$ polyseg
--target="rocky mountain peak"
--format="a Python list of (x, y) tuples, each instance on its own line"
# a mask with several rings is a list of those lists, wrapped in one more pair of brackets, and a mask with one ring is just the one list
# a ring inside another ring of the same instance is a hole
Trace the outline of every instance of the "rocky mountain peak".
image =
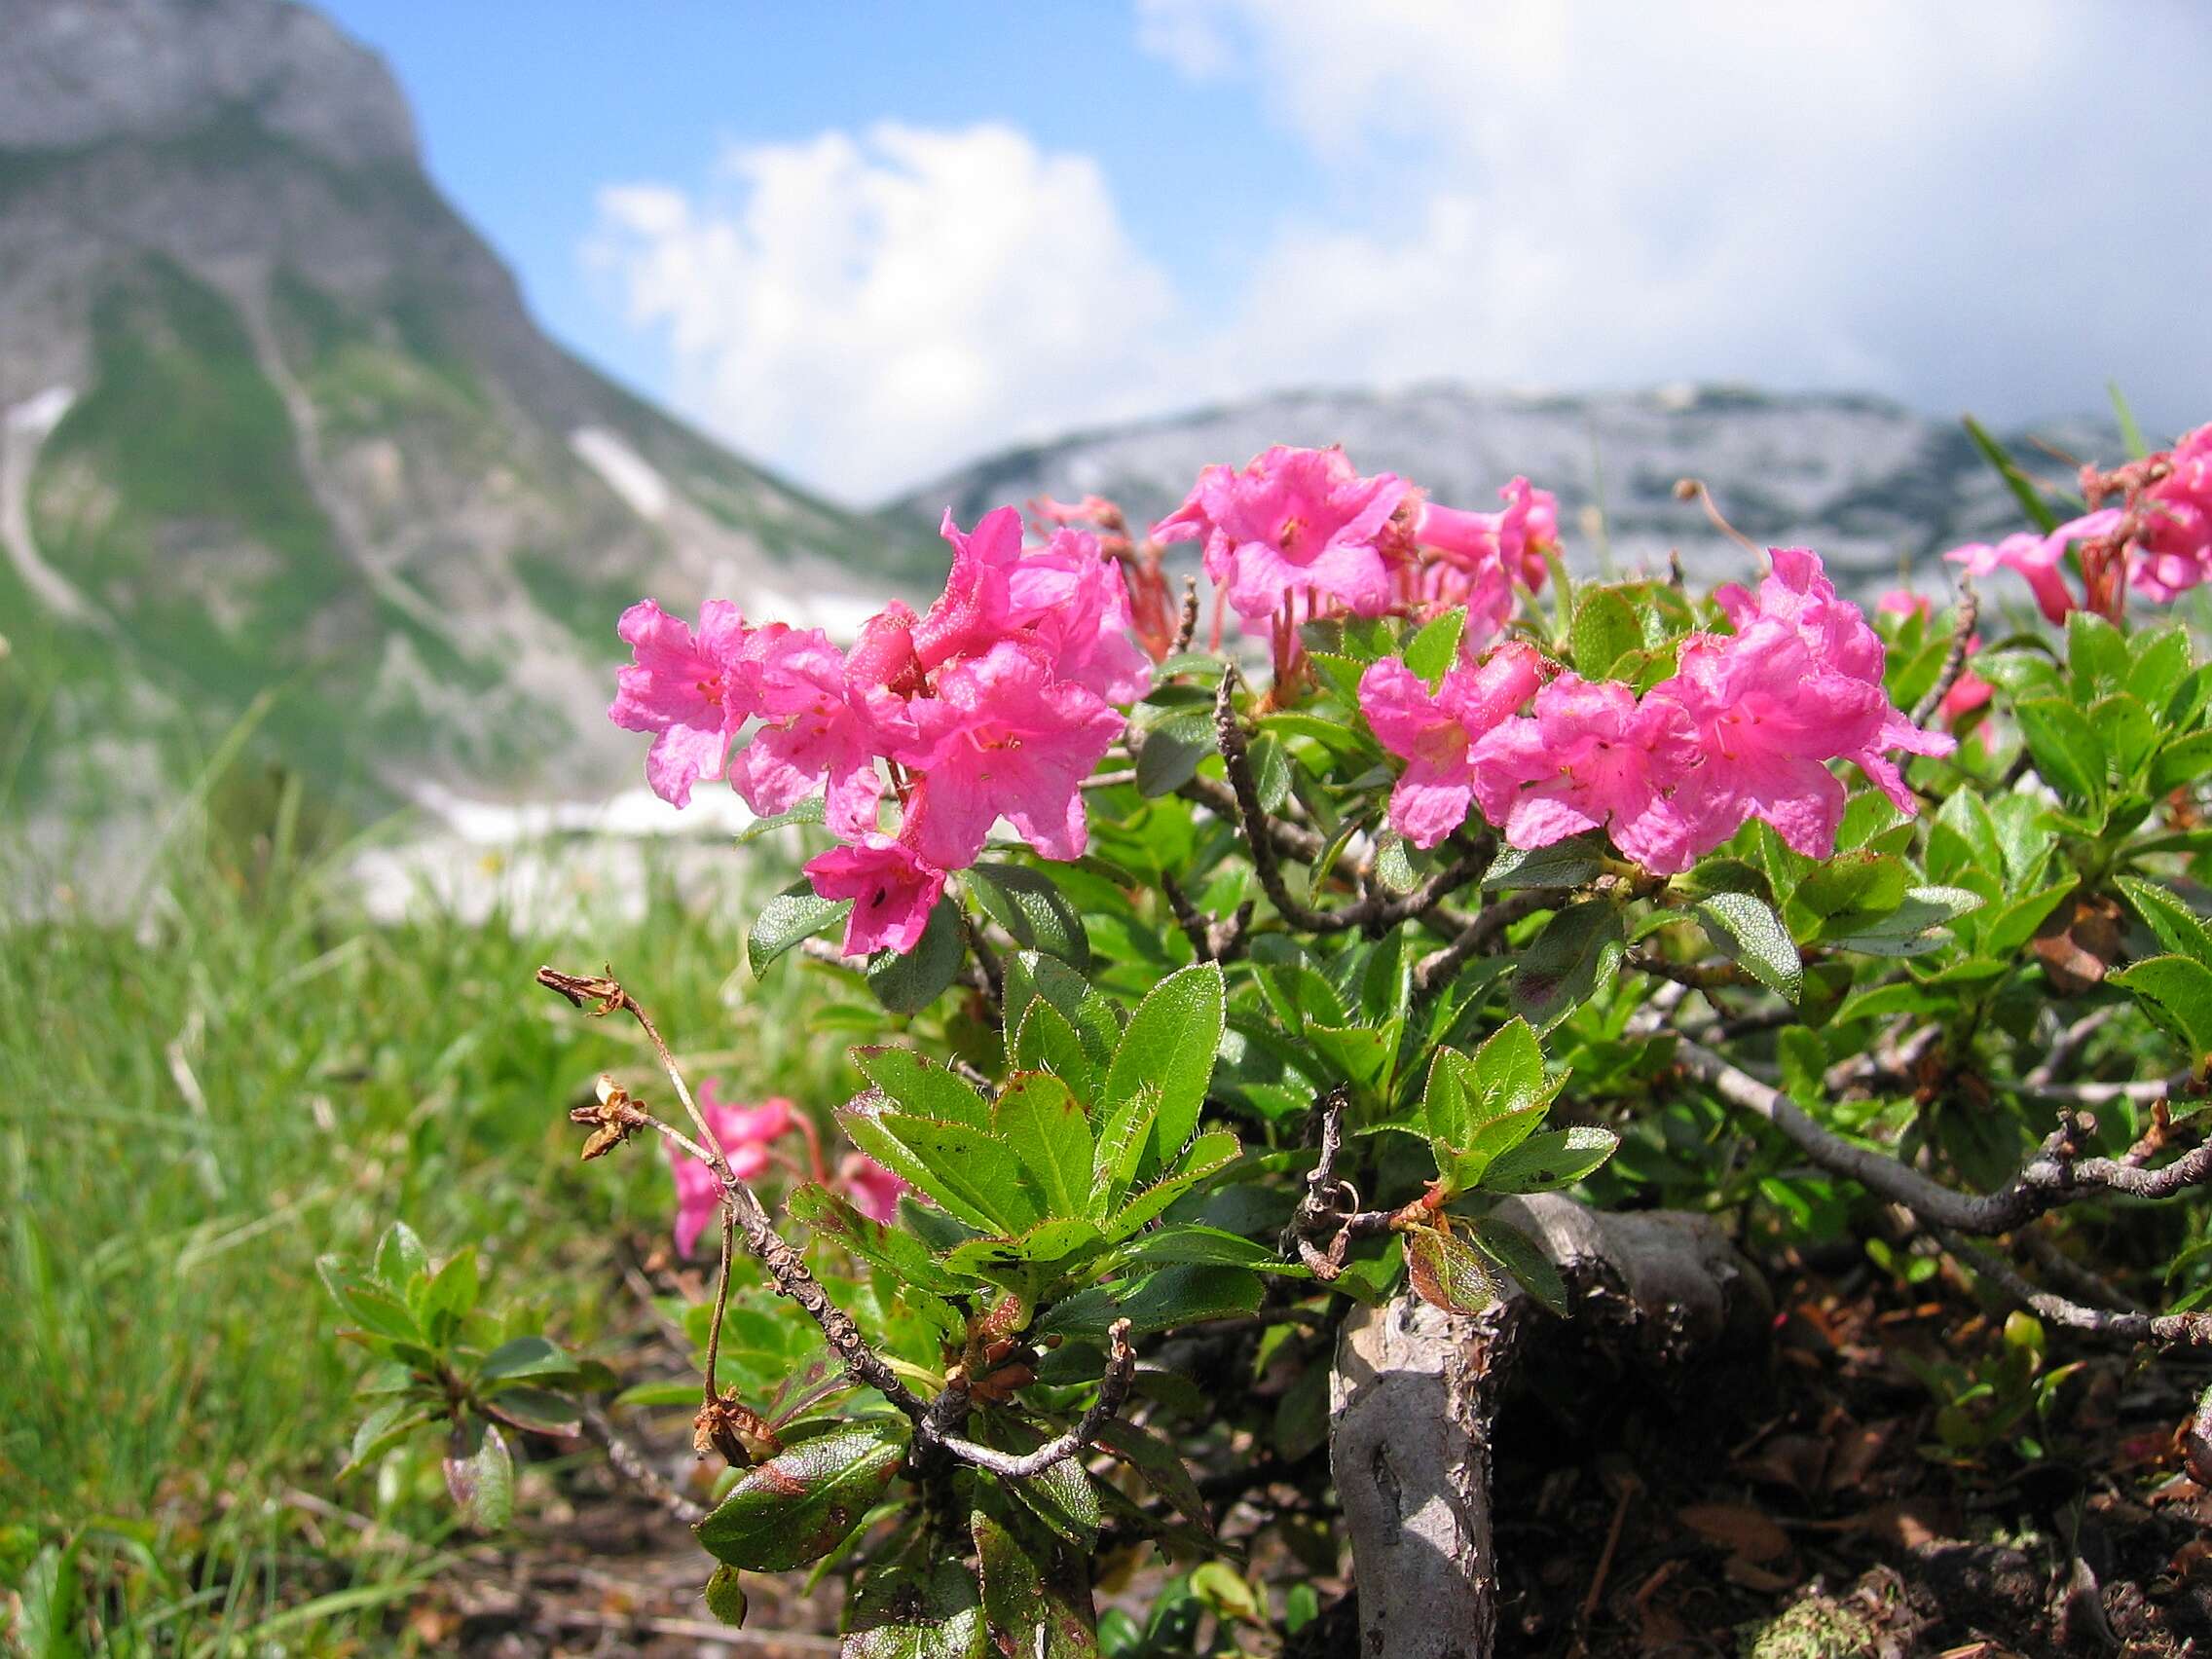
[(204, 127), (212, 112), (243, 108), (269, 131), (347, 167), (416, 158), (416, 134), (404, 97), (381, 58), (315, 13), (290, 0), (0, 0), (0, 149), (65, 151), (121, 139), (164, 141)]

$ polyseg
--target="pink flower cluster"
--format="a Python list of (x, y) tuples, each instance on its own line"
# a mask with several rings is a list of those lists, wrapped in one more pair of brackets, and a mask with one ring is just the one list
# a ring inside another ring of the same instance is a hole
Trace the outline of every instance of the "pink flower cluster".
[[(708, 601), (696, 631), (647, 600), (626, 610), (618, 628), (635, 660), (620, 671), (610, 718), (624, 728), (655, 733), (645, 769), (654, 792), (681, 808), (697, 780), (722, 770), (754, 812), (778, 815), (822, 789), (827, 826), (842, 844), (806, 865), (818, 895), (855, 900), (842, 947), (847, 955), (914, 948), (950, 872), (974, 863), (994, 822), (1003, 817), (1044, 857), (1067, 861), (1082, 855), (1088, 829), (1079, 787), (1124, 726), (1117, 708), (1143, 697), (1151, 662), (1129, 638), (1129, 601), (1121, 571), (1087, 531), (1062, 528), (1042, 547), (1024, 549), (1018, 513), (1001, 507), (963, 535), (947, 513), (942, 531), (954, 553), (945, 591), (922, 617), (896, 601), (868, 621), (849, 652), (816, 629), (748, 625), (729, 602)], [(895, 831), (880, 825), (887, 771), (901, 812)]]
[[(2074, 608), (2118, 609), (2123, 596), (2121, 582), (2155, 604), (2169, 604), (2185, 591), (2212, 580), (2212, 424), (2186, 434), (2170, 451), (2155, 454), (2106, 474), (2085, 467), (2083, 484), (2093, 510), (2042, 535), (2022, 532), (1997, 543), (1965, 545), (1944, 555), (1977, 577), (2000, 568), (2010, 569), (2026, 579), (2045, 617), (2058, 623)], [(2065, 560), (2071, 548), (2082, 566), (2085, 594), (2079, 602), (2067, 583)], [(2124, 504), (2115, 507), (2096, 504), (2117, 493)]]
[[(1377, 662), (1360, 682), (1361, 708), (1384, 747), (1410, 762), (1391, 794), (1390, 824), (1417, 846), (1434, 846), (1464, 821), (1470, 802), (1516, 847), (1532, 850), (1588, 830), (1605, 830), (1621, 852), (1658, 873), (1678, 873), (1755, 817), (1769, 823), (1791, 848), (1811, 858), (1831, 856), (1847, 794), (1828, 762), (1852, 761), (1904, 812), (1917, 805), (1890, 753), (1947, 755), (1954, 740), (1916, 727), (1891, 705), (1882, 685), (1884, 647), (1857, 606), (1838, 598), (1816, 554), (1804, 549), (1773, 549), (1773, 571), (1755, 595), (1731, 585), (1715, 596), (1736, 631), (1729, 635), (1692, 635), (1679, 643), (1677, 674), (1639, 697), (1630, 685), (1561, 673), (1544, 684), (1545, 665), (1532, 647), (1508, 643), (1479, 664), (1455, 666), (1434, 694), (1398, 660)], [(1514, 713), (1533, 693), (1531, 714)]]
[(1558, 545), (1556, 499), (1518, 477), (1502, 490), (1506, 509), (1489, 514), (1437, 506), (1394, 473), (1361, 477), (1340, 449), (1294, 449), (1276, 446), (1237, 469), (1219, 464), (1205, 467), (1185, 503), (1151, 528), (1155, 541), (1202, 540), (1204, 570), (1247, 625), (1272, 625), (1287, 613), (1294, 621), (1338, 608), (1370, 618), (1392, 610), (1424, 618), (1463, 606), (1469, 608), (1475, 638), (1488, 638), (1503, 626), (1515, 604), (1514, 584), (1538, 588), (1546, 575), (1545, 553)]
[[(747, 1182), (756, 1181), (769, 1167), (772, 1143), (796, 1129), (805, 1135), (814, 1154), (814, 1175), (820, 1180), (823, 1170), (812, 1126), (788, 1098), (771, 1097), (752, 1107), (719, 1099), (719, 1079), (707, 1079), (698, 1091), (699, 1106), (735, 1176)], [(719, 1183), (709, 1162), (686, 1156), (670, 1141), (666, 1143), (679, 1203), (673, 1235), (680, 1255), (690, 1256), (701, 1233), (715, 1219), (720, 1202)], [(907, 1183), (856, 1151), (842, 1159), (833, 1183), (863, 1213), (879, 1222), (890, 1221)]]

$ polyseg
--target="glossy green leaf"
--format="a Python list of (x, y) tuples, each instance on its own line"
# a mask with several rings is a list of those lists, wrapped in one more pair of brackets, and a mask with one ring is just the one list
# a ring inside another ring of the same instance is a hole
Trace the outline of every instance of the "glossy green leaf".
[(463, 1521), (478, 1531), (493, 1532), (504, 1530), (512, 1516), (514, 1477), (511, 1456), (498, 1425), (472, 1419), (466, 1430), (457, 1429), (443, 1463), (447, 1488)]
[(1432, 693), (1458, 659), (1461, 639), (1467, 618), (1466, 609), (1460, 608), (1447, 611), (1428, 622), (1406, 645), (1403, 659), (1406, 667), (1425, 682)]
[(956, 980), (967, 953), (956, 904), (948, 898), (940, 898), (931, 914), (923, 934), (911, 952), (902, 955), (887, 948), (869, 957), (866, 973), (866, 981), (885, 1010), (897, 1014), (915, 1014), (932, 1004)]
[(742, 1627), (748, 1612), (748, 1601), (737, 1569), (727, 1566), (718, 1566), (704, 1588), (703, 1599), (711, 1614), (721, 1624), (735, 1628)]
[(1011, 957), (1005, 965), (1004, 1011), (1009, 1028), (1018, 1031), (1030, 1007), (1039, 1000), (1049, 1003), (1069, 1021), (1100, 1075), (1105, 1074), (1120, 1039), (1121, 1025), (1113, 1005), (1080, 974), (1057, 958), (1025, 950)]
[(1568, 838), (1535, 850), (1502, 847), (1482, 879), (1486, 892), (1537, 888), (1572, 888), (1594, 879), (1602, 870), (1603, 843), (1595, 834)]
[(1609, 679), (1618, 661), (1644, 646), (1643, 630), (1637, 610), (1619, 591), (1608, 587), (1588, 586), (1581, 589), (1575, 602), (1571, 626), (1571, 647), (1575, 671), (1588, 681)]
[(876, 1120), (884, 1132), (908, 1149), (919, 1161), (922, 1177), (913, 1184), (956, 1214), (979, 1215), (992, 1232), (1020, 1233), (1045, 1217), (1035, 1188), (1025, 1177), (1025, 1166), (1019, 1152), (999, 1134), (977, 1130), (974, 1126), (886, 1110)]
[(884, 1270), (897, 1279), (941, 1296), (960, 1294), (968, 1287), (939, 1267), (929, 1246), (908, 1232), (880, 1223), (860, 1212), (847, 1198), (815, 1182), (793, 1187), (786, 1201), (787, 1212), (821, 1236), (829, 1237), (859, 1258)]
[(1226, 993), (1220, 966), (1210, 962), (1182, 969), (1154, 987), (1139, 1004), (1115, 1051), (1108, 1077), (1107, 1099), (1117, 1104), (1142, 1097), (1154, 1102), (1152, 1162), (1162, 1165), (1180, 1150), (1198, 1122), (1226, 1024)]
[(1553, 1312), (1565, 1317), (1568, 1311), (1568, 1290), (1560, 1272), (1537, 1242), (1514, 1226), (1493, 1215), (1481, 1218), (1472, 1223), (1473, 1243), (1497, 1267), (1512, 1277), (1528, 1294)]
[(1104, 1068), (1095, 1062), (1072, 1023), (1053, 1006), (1041, 1000), (1032, 1003), (1016, 1031), (1009, 1059), (1015, 1070), (1048, 1070), (1065, 1082), (1088, 1111), (1097, 1092)]
[(781, 829), (822, 825), (826, 818), (826, 797), (820, 793), (803, 798), (788, 811), (756, 820), (737, 832), (733, 839), (736, 846), (749, 845)]
[(1060, 1550), (1052, 1550), (1042, 1563), (1020, 1538), (980, 1508), (970, 1517), (989, 1638), (999, 1653), (1029, 1659), (1095, 1659), (1100, 1650), (1089, 1613), (1090, 1598), (1088, 1576)]
[(873, 1566), (855, 1588), (847, 1606), (840, 1659), (999, 1659), (987, 1633), (977, 1575), (955, 1553), (931, 1549), (926, 1539), (919, 1539), (895, 1563)]
[(1103, 1339), (1117, 1318), (1129, 1318), (1133, 1335), (1145, 1335), (1215, 1319), (1248, 1314), (1257, 1309), (1264, 1290), (1262, 1278), (1246, 1269), (1218, 1266), (1169, 1266), (1150, 1275), (1132, 1290), (1106, 1285), (1080, 1292), (1054, 1305), (1037, 1320), (1037, 1333)]
[(2169, 951), (2189, 957), (2212, 968), (2212, 929), (2170, 889), (2134, 876), (2120, 876), (2116, 880), (2130, 904)]
[(991, 1106), (976, 1087), (932, 1058), (912, 1049), (891, 1046), (868, 1046), (851, 1050), (853, 1063), (896, 1108), (909, 1114), (987, 1129), (991, 1127)]
[(1108, 1238), (1118, 1240), (1129, 1236), (1162, 1213), (1171, 1203), (1228, 1166), (1241, 1154), (1235, 1135), (1226, 1130), (1212, 1129), (1197, 1135), (1174, 1168), (1126, 1199), (1103, 1225)]
[(1608, 899), (1580, 902), (1557, 913), (1541, 935), (1518, 957), (1510, 992), (1511, 1007), (1540, 1032), (1549, 1031), (1612, 980), (1625, 950), (1625, 933), (1620, 909)]
[(2056, 529), (2059, 521), (2056, 513), (2043, 498), (2037, 486), (2012, 459), (2007, 450), (1973, 418), (1970, 416), (1963, 421), (1970, 440), (1998, 473), (2031, 521), (2046, 535)]
[(1063, 1220), (1083, 1215), (1088, 1202), (1093, 1171), (1093, 1141), (1085, 1112), (1066, 1084), (1049, 1072), (1020, 1072), (1004, 1087), (992, 1110), (994, 1132), (999, 1140), (1014, 1148), (1022, 1165), (1034, 1179), (1043, 1216)]
[(1000, 863), (978, 863), (965, 873), (969, 888), (988, 915), (1023, 949), (1035, 949), (1063, 960), (1080, 970), (1089, 965), (1089, 944), (1082, 917), (1049, 875), (1024, 866)]
[(828, 900), (816, 896), (808, 879), (802, 877), (767, 901), (755, 918), (747, 938), (747, 959), (755, 977), (760, 977), (771, 963), (809, 938), (823, 934), (843, 920), (851, 908), (851, 900)]
[(2096, 806), (2104, 799), (2107, 760), (2104, 745), (2083, 712), (2068, 700), (2052, 697), (2020, 702), (2013, 709), (2038, 773), (2063, 796), (2078, 803)]
[(1484, 1190), (1508, 1193), (1531, 1193), (1552, 1191), (1571, 1185), (1599, 1168), (1619, 1146), (1618, 1137), (1609, 1130), (1594, 1125), (1577, 1125), (1567, 1129), (1534, 1134), (1493, 1160), (1483, 1175)]
[(813, 1562), (842, 1541), (885, 1492), (906, 1454), (906, 1423), (898, 1419), (868, 1419), (837, 1431), (799, 1442), (747, 1472), (730, 1493), (695, 1530), (701, 1545), (721, 1562), (748, 1571), (783, 1571)]
[(2107, 976), (2105, 982), (2130, 992), (2146, 1010), (2190, 1049), (2193, 1067), (2201, 1067), (2212, 1053), (2212, 968), (2191, 956), (2172, 954), (2145, 959)]
[(1147, 728), (1135, 761), (1136, 785), (1141, 795), (1155, 797), (1170, 794), (1196, 776), (1200, 764), (1216, 751), (1216, 736), (1209, 713), (1180, 712)]
[(573, 1376), (577, 1371), (576, 1361), (567, 1351), (540, 1335), (531, 1334), (515, 1338), (496, 1348), (487, 1356), (478, 1372), (479, 1379), (488, 1382), (515, 1379)]
[(1490, 1263), (1461, 1239), (1443, 1228), (1418, 1227), (1402, 1235), (1402, 1246), (1411, 1286), (1419, 1297), (1448, 1313), (1470, 1316), (1483, 1312), (1500, 1297), (1504, 1288)]
[(1694, 913), (1721, 953), (1738, 962), (1767, 987), (1793, 1003), (1803, 990), (1803, 970), (1798, 951), (1787, 928), (1769, 905), (1746, 893), (1715, 894), (1695, 905)]

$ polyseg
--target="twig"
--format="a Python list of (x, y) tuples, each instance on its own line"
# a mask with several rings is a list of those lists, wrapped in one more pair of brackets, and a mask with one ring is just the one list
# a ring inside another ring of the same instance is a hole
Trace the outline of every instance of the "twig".
[[(1435, 907), (1446, 896), (1475, 880), (1487, 859), (1480, 851), (1463, 852), (1411, 892), (1397, 897), (1376, 889), (1337, 910), (1320, 910), (1291, 896), (1285, 881), (1277, 844), (1271, 830), (1272, 819), (1260, 799), (1244, 732), (1234, 709), (1234, 694), (1241, 680), (1233, 664), (1226, 667), (1217, 692), (1214, 719), (1217, 740), (1230, 782), (1230, 793), (1252, 852), (1254, 867), (1266, 895), (1285, 920), (1305, 931), (1330, 933), (1363, 929), (1378, 934)], [(1305, 859), (1309, 863), (1320, 856), (1318, 848)]]
[(1199, 615), (1199, 597), (1197, 577), (1187, 574), (1184, 578), (1184, 591), (1180, 616), (1171, 654), (1180, 654), (1189, 650)]
[(722, 1201), (753, 1254), (761, 1262), (780, 1293), (796, 1302), (814, 1320), (851, 1377), (877, 1391), (912, 1420), (919, 1421), (926, 1406), (872, 1348), (849, 1314), (836, 1306), (807, 1267), (799, 1251), (779, 1235), (753, 1188), (736, 1176), (715, 1140), (673, 1058), (648, 1015), (611, 976), (584, 977), (563, 974), (548, 967), (537, 970), (537, 981), (599, 1017), (618, 1010), (630, 1014), (650, 1040), (679, 1097), (706, 1137), (706, 1148), (667, 1124), (641, 1112), (647, 1125), (713, 1169), (721, 1187)]
[(1914, 725), (1924, 725), (1936, 714), (1964, 671), (1978, 613), (1978, 596), (1971, 579), (1961, 578), (1957, 618), (1949, 646), (1936, 680), (1912, 710), (1909, 718)]
[(1489, 904), (1465, 923), (1448, 944), (1418, 961), (1414, 974), (1415, 989), (1423, 993), (1450, 979), (1469, 958), (1488, 949), (1512, 924), (1540, 910), (1557, 907), (1564, 901), (1565, 889), (1530, 889)]
[(586, 1437), (598, 1444), (618, 1475), (685, 1525), (697, 1526), (708, 1511), (674, 1489), (649, 1463), (636, 1447), (620, 1434), (598, 1407), (584, 1407), (579, 1419)]
[(1627, 965), (1646, 974), (1700, 991), (1731, 986), (1755, 986), (1760, 982), (1736, 962), (1681, 964), (1640, 948), (1626, 953)]
[(2212, 1143), (2201, 1144), (2171, 1163), (2148, 1170), (2110, 1158), (2078, 1158), (2074, 1152), (2078, 1124), (2068, 1116), (2008, 1185), (1989, 1195), (1969, 1195), (1941, 1185), (1883, 1153), (1856, 1144), (1822, 1127), (1786, 1095), (1691, 1041), (1677, 1042), (1676, 1062), (1713, 1088), (1724, 1102), (1765, 1120), (1823, 1168), (1855, 1180), (1877, 1196), (1897, 1201), (1933, 1228), (1984, 1236), (2008, 1232), (2055, 1207), (2083, 1198), (2104, 1195), (2161, 1199), (2212, 1180)]
[(1095, 1398), (1070, 1429), (1026, 1455), (1014, 1456), (947, 1433), (939, 1437), (939, 1443), (962, 1460), (1005, 1478), (1015, 1479), (1029, 1478), (1074, 1456), (1089, 1446), (1102, 1426), (1116, 1416), (1126, 1397), (1134, 1374), (1135, 1357), (1128, 1339), (1130, 1321), (1124, 1318), (1117, 1320), (1108, 1332), (1109, 1359)]
[(2084, 1305), (2035, 1286), (2003, 1260), (1971, 1244), (1947, 1229), (1937, 1228), (1935, 1234), (1945, 1249), (1979, 1276), (1984, 1277), (2046, 1319), (2071, 1329), (2131, 1343), (2145, 1343), (2164, 1346), (2212, 1346), (2212, 1313), (2180, 1313), (2154, 1315), (2138, 1310), (2116, 1311)]

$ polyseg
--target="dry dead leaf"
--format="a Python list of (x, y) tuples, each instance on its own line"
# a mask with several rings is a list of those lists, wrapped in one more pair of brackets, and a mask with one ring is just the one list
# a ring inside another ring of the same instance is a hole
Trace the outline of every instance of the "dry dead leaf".
[(1718, 1503), (1687, 1506), (1677, 1511), (1677, 1518), (1699, 1535), (1729, 1550), (1731, 1554), (1752, 1563), (1772, 1562), (1789, 1550), (1788, 1536), (1773, 1520), (1760, 1511), (1745, 1505)]

